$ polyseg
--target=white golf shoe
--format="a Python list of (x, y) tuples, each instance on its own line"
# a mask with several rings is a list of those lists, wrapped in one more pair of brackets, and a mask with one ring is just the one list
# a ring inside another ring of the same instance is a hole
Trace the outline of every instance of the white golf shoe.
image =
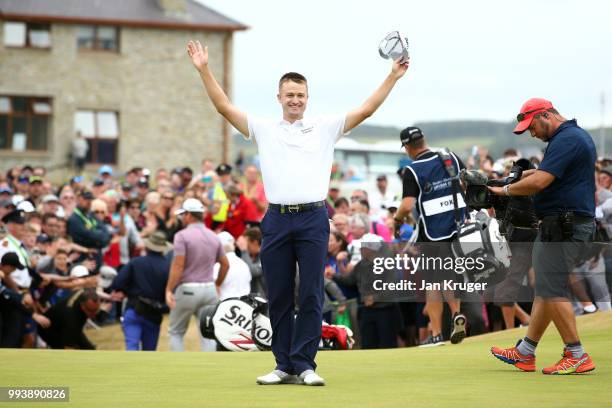
[(284, 372), (280, 370), (273, 370), (272, 372), (266, 375), (257, 378), (256, 383), (262, 385), (269, 385), (290, 384), (294, 384), (298, 383), (297, 376), (290, 374)]
[(299, 377), (300, 382), (305, 385), (314, 386), (324, 386), (326, 381), (312, 370), (306, 370), (300, 374)]

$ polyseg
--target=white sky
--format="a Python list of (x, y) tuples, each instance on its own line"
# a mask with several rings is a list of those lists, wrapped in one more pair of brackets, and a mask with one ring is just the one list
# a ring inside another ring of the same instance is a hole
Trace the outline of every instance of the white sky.
[(259, 115), (276, 117), (282, 114), (275, 98), (278, 78), (287, 71), (298, 71), (308, 77), (310, 96), (308, 113), (341, 113), (359, 105), (382, 81), (390, 69), (390, 63), (378, 55), (378, 43), (389, 31), (398, 30), (410, 41), (411, 67), (382, 107), (367, 123), (403, 126), (419, 121), (463, 119), (512, 120), (526, 98), (534, 96), (550, 99), (565, 117), (577, 117), (582, 126), (595, 127), (601, 124), (601, 92), (606, 95), (605, 124), (612, 124), (612, 2), (589, 0), (488, 1), (480, 0), (443, 1), (325, 0), (294, 1), (268, 0), (200, 0), (206, 5), (252, 28), (234, 35), (234, 87), (232, 99), (243, 110)]

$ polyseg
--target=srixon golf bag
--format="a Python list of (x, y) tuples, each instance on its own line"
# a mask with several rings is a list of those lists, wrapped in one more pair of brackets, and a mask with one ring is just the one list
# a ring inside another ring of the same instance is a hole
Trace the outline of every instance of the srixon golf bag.
[(466, 270), (465, 277), (468, 282), (495, 284), (504, 279), (511, 261), (511, 253), (509, 245), (505, 237), (500, 233), (498, 221), (482, 211), (477, 213), (475, 219), (461, 225), (457, 238), (452, 242), (451, 246), (454, 256), (466, 258), (481, 258), (485, 268), (477, 270)]
[[(268, 314), (267, 300), (256, 294), (251, 294), (240, 298), (231, 298), (223, 300), (216, 305), (204, 308), (200, 317), (200, 330), (203, 337), (216, 340), (220, 348), (230, 351), (244, 351), (271, 350), (272, 330)], [(354, 343), (351, 330), (343, 326), (328, 325), (323, 323), (320, 349), (350, 349)]]

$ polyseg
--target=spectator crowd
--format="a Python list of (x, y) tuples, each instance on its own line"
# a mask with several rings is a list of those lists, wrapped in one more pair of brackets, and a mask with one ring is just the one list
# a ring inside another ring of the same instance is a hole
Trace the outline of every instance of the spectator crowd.
[[(204, 159), (197, 173), (188, 167), (157, 170), (135, 167), (121, 175), (108, 165), (100, 166), (94, 179), (77, 176), (61, 184), (51, 183), (43, 166), (13, 167), (0, 176), (0, 347), (96, 348), (85, 335), (84, 327), (122, 323), (127, 350), (156, 350), (162, 315), (168, 311), (166, 288), (177, 258), (185, 253), (183, 232), (190, 223), (201, 223), (216, 235), (219, 242), (215, 272), (219, 300), (255, 293), (266, 296), (266, 284), (260, 260), (262, 233), (259, 227), (268, 204), (258, 168), (252, 164), (245, 165), (243, 157), (239, 167)], [(404, 242), (410, 240), (417, 223), (416, 216), (397, 229), (393, 217), (402, 197), (402, 191), (390, 191), (387, 177), (397, 175), (379, 175), (369, 189), (351, 189), (351, 181), (332, 180), (326, 202), (331, 226), (326, 264), (324, 317), (327, 322), (350, 325), (360, 348), (382, 348), (419, 345), (429, 336), (427, 310), (423, 301), (389, 302), (364, 289), (367, 257), (362, 249), (362, 242)], [(612, 252), (604, 246), (575, 270), (572, 288), (576, 295), (575, 312), (581, 314), (610, 309), (610, 290), (612, 282)], [(500, 305), (476, 293), (462, 311), (467, 315), (469, 335), (529, 324), (530, 302)], [(612, 159), (597, 162), (597, 218), (600, 232), (609, 236), (612, 232)], [(500, 159), (494, 160), (484, 148), (477, 148), (465, 162), (468, 168), (477, 169), (490, 178), (506, 177), (519, 152), (507, 150)], [(531, 268), (522, 286), (528, 293), (533, 283), (533, 272)], [(451, 323), (448, 317), (443, 332), (447, 338)], [(512, 308), (512, 314), (504, 313), (503, 306)], [(193, 206), (193, 199), (201, 203), (202, 209)], [(529, 159), (537, 166), (538, 158)]]

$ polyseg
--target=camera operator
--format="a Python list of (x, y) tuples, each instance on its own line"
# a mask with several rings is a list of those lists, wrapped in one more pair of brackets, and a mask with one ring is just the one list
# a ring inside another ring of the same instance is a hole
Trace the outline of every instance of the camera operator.
[(490, 187), (491, 192), (498, 195), (515, 196), (534, 195), (535, 210), (540, 222), (532, 256), (535, 273), (535, 298), (527, 336), (514, 347), (507, 349), (492, 347), (491, 352), (501, 360), (511, 364), (524, 371), (535, 371), (535, 348), (552, 319), (565, 345), (563, 357), (558, 363), (543, 369), (543, 374), (562, 374), (581, 373), (594, 370), (595, 366), (589, 355), (585, 352), (578, 336), (573, 308), (568, 299), (568, 278), (578, 258), (588, 245), (594, 233), (595, 191), (595, 172), (596, 150), (591, 136), (576, 124), (576, 120), (565, 120), (548, 100), (533, 98), (524, 103), (517, 118), (518, 123), (513, 133), (520, 134), (528, 130), (535, 137), (548, 144), (539, 169), (524, 172), (521, 181), (501, 187)]
[(501, 187), (518, 181), (524, 171), (528, 171), (534, 167), (527, 159), (519, 159), (512, 162), (512, 166), (503, 174), (503, 178), (491, 179), (473, 171), (462, 171), (461, 177), (467, 186), (466, 199), (468, 206), (475, 209), (494, 209), (494, 217), (499, 221), (499, 230), (507, 239), (512, 256), (506, 273), (502, 280), (494, 286), (488, 287), (484, 297), (500, 307), (506, 328), (514, 328), (516, 314), (524, 321), (529, 318), (516, 303), (523, 288), (523, 283), (532, 265), (531, 256), (537, 229), (538, 220), (534, 210), (533, 197), (527, 196), (500, 197), (491, 193), (486, 186), (496, 186)]
[[(461, 222), (465, 217), (465, 204), (461, 199), (460, 192), (455, 190), (460, 188), (451, 178), (445, 162), (427, 146), (423, 132), (417, 127), (408, 127), (401, 132), (400, 140), (407, 153), (413, 161), (403, 173), (403, 199), (395, 216), (396, 226), (401, 226), (416, 204), (419, 213), (418, 242), (429, 243), (427, 257), (435, 257), (444, 258), (451, 255), (450, 243), (457, 232), (457, 222)], [(430, 321), (431, 335), (422, 346), (435, 346), (443, 344), (442, 330), (443, 298), (447, 303), (453, 316), (453, 329), (450, 340), (454, 344), (461, 342), (466, 334), (465, 328), (466, 318), (460, 311), (460, 302), (452, 291), (426, 290), (426, 308)], [(438, 270), (433, 273), (431, 282), (456, 279), (454, 271)], [(466, 166), (451, 152), (448, 163), (455, 175)], [(457, 194), (457, 209), (454, 204), (453, 192)], [(434, 248), (432, 242), (438, 243)]]

